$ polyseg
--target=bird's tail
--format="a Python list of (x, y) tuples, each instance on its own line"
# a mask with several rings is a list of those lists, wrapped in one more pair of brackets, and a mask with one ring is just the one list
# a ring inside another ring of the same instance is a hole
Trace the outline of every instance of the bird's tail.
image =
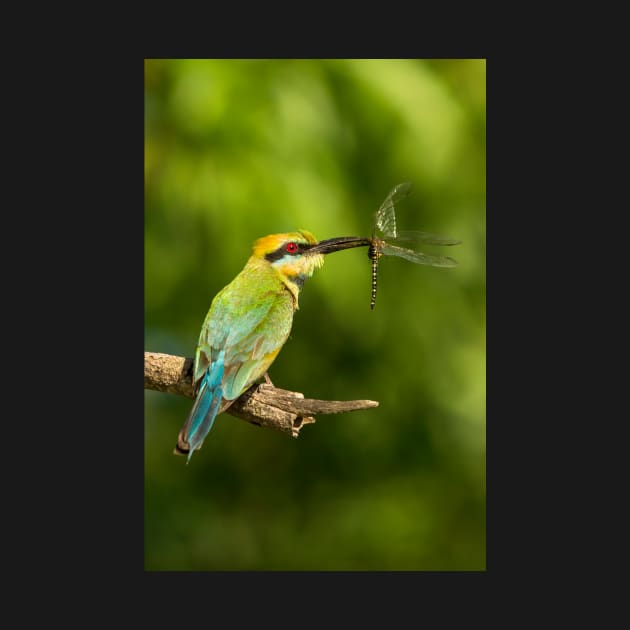
[(194, 451), (200, 448), (205, 438), (211, 429), (221, 404), (223, 392), (222, 383), (224, 368), (222, 352), (216, 361), (212, 362), (203, 375), (194, 404), (188, 417), (179, 433), (174, 452), (178, 454), (188, 454), (187, 464)]

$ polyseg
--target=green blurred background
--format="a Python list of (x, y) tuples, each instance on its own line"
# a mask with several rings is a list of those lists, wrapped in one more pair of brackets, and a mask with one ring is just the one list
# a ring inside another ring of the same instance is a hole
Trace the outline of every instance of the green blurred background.
[(341, 415), (323, 415), (302, 430), (298, 439), (257, 427), (225, 414), (219, 416), (203, 447), (190, 461), (172, 454), (176, 436), (191, 407), (191, 399), (146, 390), (145, 394), (145, 569), (149, 570), (486, 570), (485, 485), (485, 178), (486, 60), (177, 60), (145, 59), (145, 350), (193, 357), (200, 328), (214, 295), (242, 269), (258, 236), (305, 228), (321, 239), (344, 235), (370, 235), (372, 214), (395, 184), (409, 179), (413, 184), (411, 195), (396, 208), (399, 228), (429, 231), (462, 239), (459, 247), (426, 249), (455, 257), (460, 263), (456, 269), (429, 268), (391, 257), (381, 259), (376, 309), (369, 311), (371, 268), (364, 248), (334, 253), (304, 286), (290, 338), (269, 371), (274, 384), (312, 398), (342, 400), (367, 398), (381, 402), (378, 408)]

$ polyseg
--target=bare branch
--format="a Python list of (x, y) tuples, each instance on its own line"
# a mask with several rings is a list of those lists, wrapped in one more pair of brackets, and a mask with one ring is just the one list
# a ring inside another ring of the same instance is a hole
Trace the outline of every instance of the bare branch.
[[(312, 399), (305, 399), (302, 393), (280, 389), (270, 384), (263, 383), (254, 386), (241, 395), (226, 411), (226, 413), (264, 427), (288, 433), (294, 437), (298, 436), (302, 425), (315, 422), (314, 414), (345, 413), (351, 411), (372, 408), (378, 406), (379, 402), (368, 400), (338, 401), (327, 401)], [(193, 359), (159, 353), (145, 352), (144, 367), (144, 388), (180, 395), (192, 398), (192, 379)]]

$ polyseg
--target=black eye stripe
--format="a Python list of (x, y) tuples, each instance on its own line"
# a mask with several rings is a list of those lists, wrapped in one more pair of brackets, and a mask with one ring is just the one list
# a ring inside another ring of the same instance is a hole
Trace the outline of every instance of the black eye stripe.
[(297, 256), (302, 254), (306, 251), (312, 247), (311, 245), (293, 241), (297, 244), (297, 249), (293, 252), (287, 252), (287, 243), (283, 243), (280, 247), (273, 251), (265, 255), (265, 259), (271, 262), (277, 261), (287, 255), (292, 256)]

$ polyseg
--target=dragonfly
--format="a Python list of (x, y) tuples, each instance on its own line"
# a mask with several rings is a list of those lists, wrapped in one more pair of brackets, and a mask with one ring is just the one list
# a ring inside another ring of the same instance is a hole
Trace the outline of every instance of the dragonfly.
[(424, 245), (459, 245), (461, 240), (420, 231), (398, 231), (396, 223), (395, 205), (409, 194), (411, 187), (411, 182), (403, 182), (392, 189), (374, 215), (371, 238), (353, 236), (332, 238), (317, 243), (309, 248), (309, 252), (324, 254), (345, 249), (368, 246), (368, 258), (372, 261), (372, 286), (370, 308), (374, 309), (376, 300), (378, 264), (381, 256), (396, 256), (420, 264), (436, 267), (453, 267), (458, 264), (456, 260), (447, 256), (439, 256), (427, 254), (422, 251)]
[(395, 205), (409, 194), (411, 187), (411, 182), (404, 182), (393, 187), (374, 215), (372, 234), (368, 248), (368, 256), (372, 263), (372, 283), (370, 309), (374, 309), (376, 301), (378, 264), (381, 256), (396, 256), (418, 264), (445, 268), (454, 267), (459, 263), (451, 257), (430, 255), (420, 251), (425, 244), (447, 246), (461, 244), (460, 240), (420, 231), (398, 231), (396, 223)]

